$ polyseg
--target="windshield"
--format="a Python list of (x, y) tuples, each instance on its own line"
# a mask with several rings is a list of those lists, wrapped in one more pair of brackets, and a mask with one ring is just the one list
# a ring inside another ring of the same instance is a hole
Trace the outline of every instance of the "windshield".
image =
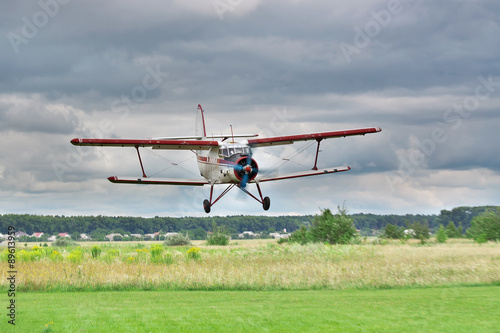
[(236, 154), (245, 155), (251, 155), (252, 153), (251, 148), (247, 146), (244, 146), (240, 145), (242, 146), (237, 146), (221, 147), (219, 151), (219, 155), (226, 157), (228, 157), (232, 156)]

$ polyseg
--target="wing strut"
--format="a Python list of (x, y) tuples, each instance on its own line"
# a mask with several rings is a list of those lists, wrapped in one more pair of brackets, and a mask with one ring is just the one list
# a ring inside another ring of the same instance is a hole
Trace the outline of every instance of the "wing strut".
[(313, 166), (312, 170), (318, 170), (317, 165), (318, 158), (320, 147), (320, 143), (323, 139), (324, 138), (320, 138), (316, 140), (318, 142), (316, 154), (314, 168)]
[(137, 144), (135, 147), (137, 151), (138, 156), (140, 163), (144, 179), (145, 178), (147, 178), (146, 174), (145, 173), (143, 165), (139, 151), (139, 147)]

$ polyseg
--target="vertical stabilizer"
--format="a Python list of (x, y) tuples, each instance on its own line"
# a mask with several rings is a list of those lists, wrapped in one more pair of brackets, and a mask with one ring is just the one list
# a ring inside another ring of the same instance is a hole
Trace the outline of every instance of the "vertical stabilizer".
[(196, 121), (195, 135), (198, 136), (202, 137), (202, 139), (203, 141), (206, 137), (206, 132), (204, 116), (204, 112), (201, 105), (198, 105), (198, 107)]

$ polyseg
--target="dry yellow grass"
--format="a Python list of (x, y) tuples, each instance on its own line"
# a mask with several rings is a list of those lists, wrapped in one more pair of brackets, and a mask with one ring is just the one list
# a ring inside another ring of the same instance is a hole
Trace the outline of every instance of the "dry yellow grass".
[[(200, 260), (190, 260), (186, 254), (188, 248), (166, 249), (163, 255), (168, 256), (170, 264), (153, 264), (148, 252), (137, 252), (132, 246), (104, 247), (100, 259), (92, 259), (89, 251), (85, 250), (83, 261), (75, 263), (68, 260), (69, 253), (64, 253), (62, 262), (44, 258), (30, 262), (20, 262), (16, 264), (18, 274), (17, 289), (22, 290), (75, 290), (172, 289), (178, 290), (189, 289), (242, 289), (263, 290), (286, 289), (316, 289), (321, 288), (334, 289), (456, 285), (465, 284), (484, 284), (500, 282), (500, 244), (490, 243), (479, 245), (466, 241), (420, 246), (412, 244), (364, 245), (345, 245), (333, 246), (318, 244), (303, 246), (296, 244), (278, 246), (274, 241), (250, 242), (241, 241), (229, 247), (209, 247), (199, 243), (194, 244), (200, 248)], [(0, 269), (1, 287), (6, 288), (7, 264), (3, 262)]]

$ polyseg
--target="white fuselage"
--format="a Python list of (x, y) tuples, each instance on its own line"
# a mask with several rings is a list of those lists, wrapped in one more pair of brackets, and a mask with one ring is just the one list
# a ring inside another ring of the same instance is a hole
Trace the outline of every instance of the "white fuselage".
[(219, 147), (214, 147), (209, 150), (204, 150), (196, 151), (198, 165), (201, 176), (202, 176), (212, 183), (239, 183), (241, 180), (241, 172), (254, 173), (252, 179), (257, 175), (257, 167), (255, 161), (252, 160), (252, 150), (247, 144), (241, 143), (232, 143), (220, 142)]

